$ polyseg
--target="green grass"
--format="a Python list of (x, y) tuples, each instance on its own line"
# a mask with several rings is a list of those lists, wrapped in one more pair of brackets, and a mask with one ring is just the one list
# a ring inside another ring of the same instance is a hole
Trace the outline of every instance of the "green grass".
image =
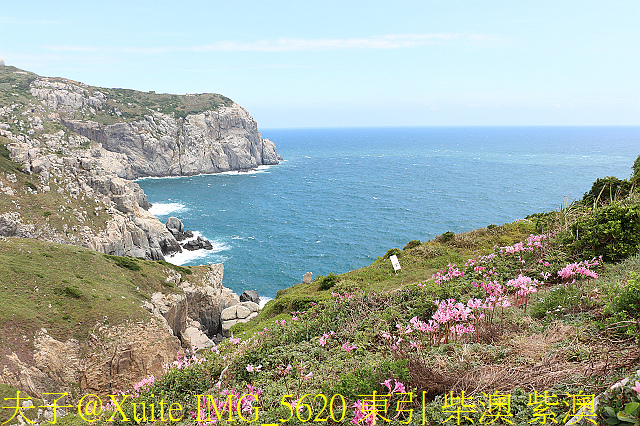
[[(111, 323), (119, 323), (127, 319), (142, 319), (148, 317), (148, 313), (139, 306), (155, 291), (167, 292), (176, 291), (163, 285), (165, 279), (164, 266), (152, 261), (108, 256), (74, 246), (60, 245), (27, 239), (6, 238), (0, 241), (0, 328), (14, 331), (9, 335), (3, 334), (0, 338), (11, 346), (11, 341), (22, 335), (31, 335), (40, 328), (45, 327), (55, 338), (62, 339), (73, 337), (83, 341), (93, 325), (107, 317)], [(121, 267), (116, 259), (134, 262), (137, 268)]]
[[(455, 235), (444, 240), (439, 237), (434, 240), (418, 244), (414, 242), (406, 250), (399, 250), (398, 258), (402, 269), (397, 275), (394, 271), (391, 262), (386, 254), (380, 257), (370, 265), (359, 269), (341, 274), (330, 274), (326, 277), (317, 277), (312, 283), (306, 284), (301, 283), (277, 292), (276, 298), (268, 303), (256, 318), (249, 323), (236, 325), (231, 329), (235, 334), (242, 333), (249, 336), (261, 329), (275, 317), (282, 318), (290, 317), (289, 312), (306, 310), (314, 303), (330, 299), (332, 292), (342, 293), (356, 289), (368, 292), (393, 292), (411, 285), (430, 280), (433, 274), (444, 268), (450, 263), (462, 263), (473, 255), (489, 253), (495, 246), (505, 246), (521, 241), (535, 231), (534, 223), (520, 222), (485, 228)], [(445, 299), (447, 290), (431, 284), (435, 295)], [(331, 283), (330, 287), (322, 289), (329, 275)]]

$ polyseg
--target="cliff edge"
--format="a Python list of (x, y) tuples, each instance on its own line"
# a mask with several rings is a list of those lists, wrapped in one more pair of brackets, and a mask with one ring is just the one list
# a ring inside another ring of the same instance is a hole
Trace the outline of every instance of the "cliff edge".
[(147, 209), (151, 206), (140, 187), (130, 179), (151, 176), (179, 176), (249, 169), (264, 165), (275, 165), (281, 160), (274, 143), (262, 138), (253, 119), (246, 110), (229, 99), (219, 94), (176, 95), (120, 89), (98, 88), (67, 79), (43, 77), (14, 67), (0, 65), (0, 150), (3, 157), (18, 165), (6, 163), (0, 181), (0, 236), (31, 237), (51, 242), (80, 245), (111, 255), (141, 257), (156, 260), (182, 249), (174, 237)]

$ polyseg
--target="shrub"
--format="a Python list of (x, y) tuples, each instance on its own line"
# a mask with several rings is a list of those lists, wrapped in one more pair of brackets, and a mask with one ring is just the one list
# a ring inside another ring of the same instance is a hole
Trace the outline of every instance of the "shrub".
[(535, 318), (542, 319), (546, 317), (551, 318), (555, 316), (562, 316), (566, 314), (581, 310), (584, 300), (582, 297), (584, 292), (577, 286), (560, 286), (551, 290), (531, 308), (531, 316)]
[(408, 242), (403, 249), (404, 250), (408, 250), (419, 246), (422, 244), (421, 241), (417, 240), (412, 240)]
[(392, 248), (388, 250), (383, 257), (385, 259), (389, 259), (390, 257), (390, 256), (394, 255), (398, 256), (402, 254), (402, 252), (400, 249), (396, 248)]
[(190, 268), (177, 265), (175, 265), (164, 260), (157, 260), (156, 262), (164, 266), (165, 266), (169, 267), (182, 274), (190, 275), (193, 273), (191, 269)]
[(585, 257), (603, 256), (606, 261), (622, 260), (640, 251), (640, 203), (634, 199), (620, 201), (594, 210), (592, 214), (578, 219), (571, 227), (572, 234), (576, 240), (571, 244), (573, 253)]
[(633, 166), (632, 167), (633, 173), (631, 179), (631, 180), (634, 184), (638, 184), (640, 179), (640, 155), (639, 155), (634, 162)]
[(443, 233), (439, 238), (441, 242), (447, 242), (454, 238), (455, 235), (456, 234), (451, 231), (446, 231), (448, 232)]
[(64, 286), (66, 287), (59, 287), (54, 289), (54, 293), (65, 296), (77, 299), (79, 299), (83, 296), (81, 290), (76, 287)]
[(623, 288), (614, 288), (612, 292), (610, 301), (607, 304), (605, 308), (605, 313), (623, 313), (633, 318), (637, 318), (640, 317), (640, 276), (632, 271), (631, 274), (631, 278)]
[(336, 274), (332, 272), (329, 275), (325, 276), (319, 277), (318, 282), (319, 280), (319, 290), (327, 290), (331, 288), (336, 284), (339, 282), (339, 275)]
[(133, 258), (116, 256), (108, 255), (103, 255), (108, 259), (112, 260), (120, 267), (134, 271), (138, 271), (141, 270), (141, 266), (138, 263), (137, 259)]
[(630, 193), (632, 186), (631, 182), (626, 180), (621, 180), (613, 176), (609, 176), (604, 178), (598, 178), (592, 185), (590, 191), (584, 194), (582, 201), (587, 205), (599, 204), (600, 205), (626, 198)]
[(407, 360), (400, 359), (393, 361), (383, 361), (379, 364), (375, 366), (365, 366), (361, 367), (342, 375), (338, 383), (331, 387), (325, 384), (324, 394), (329, 395), (341, 394), (346, 398), (352, 400), (356, 400), (362, 395), (371, 395), (375, 390), (379, 393), (385, 393), (385, 389), (381, 386), (383, 381), (389, 378), (393, 378), (406, 383), (409, 378), (409, 371), (407, 367)]

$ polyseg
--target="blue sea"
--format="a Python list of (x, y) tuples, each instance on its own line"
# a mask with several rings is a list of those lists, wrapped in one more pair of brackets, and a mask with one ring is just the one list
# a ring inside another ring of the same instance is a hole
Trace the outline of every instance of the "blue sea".
[(634, 160), (640, 153), (640, 127), (590, 127), (458, 127), (275, 129), (262, 130), (262, 136), (273, 140), (285, 161), (276, 166), (262, 166), (253, 171), (176, 178), (142, 179), (138, 181), (153, 206), (152, 211), (163, 223), (170, 216), (181, 217), (187, 229), (195, 231), (213, 243), (214, 251), (186, 252), (168, 260), (180, 264), (192, 265), (223, 262), (225, 267), (224, 285), (239, 293), (254, 288), (263, 298), (273, 298), (278, 290), (300, 282), (304, 273), (311, 270), (314, 276), (345, 272), (368, 265), (392, 247), (402, 248), (411, 239), (427, 240), (447, 231), (462, 232), (489, 225), (510, 222), (536, 212), (556, 210), (564, 202), (580, 198), (598, 177), (613, 176), (629, 178)]

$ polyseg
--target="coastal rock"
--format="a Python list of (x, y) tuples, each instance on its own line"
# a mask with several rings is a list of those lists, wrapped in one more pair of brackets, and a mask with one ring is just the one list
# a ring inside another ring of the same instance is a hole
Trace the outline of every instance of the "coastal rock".
[(171, 330), (174, 336), (179, 336), (185, 331), (188, 311), (188, 302), (185, 294), (170, 294), (166, 295), (157, 291), (151, 298), (151, 302), (159, 314), (165, 319), (166, 323)]
[(187, 327), (185, 331), (182, 334), (182, 341), (184, 346), (192, 348), (199, 349), (210, 347), (214, 345), (213, 341), (207, 337), (208, 336), (201, 331), (194, 327)]
[(199, 236), (195, 240), (191, 240), (183, 244), (182, 247), (187, 250), (192, 251), (201, 249), (212, 250), (213, 247), (209, 240), (206, 240)]
[(183, 233), (184, 231), (184, 226), (181, 220), (175, 217), (169, 217), (166, 223), (166, 227), (174, 236), (179, 233)]
[(256, 290), (245, 290), (240, 296), (240, 302), (241, 302), (249, 301), (259, 305), (259, 296)]
[(308, 272), (304, 274), (302, 281), (303, 283), (307, 284), (312, 282), (312, 272)]
[(222, 330), (223, 337), (230, 337), (230, 328), (237, 323), (245, 323), (259, 314), (259, 305), (250, 301), (244, 301), (223, 310), (221, 314)]
[(3, 367), (0, 371), (0, 382), (8, 384), (39, 398), (46, 392), (72, 392), (72, 388), (77, 389), (84, 393), (108, 394), (120, 389), (128, 389), (135, 383), (151, 374), (158, 375), (163, 373), (163, 364), (171, 363), (180, 347), (178, 339), (170, 334), (156, 319), (152, 318), (146, 322), (127, 323), (116, 326), (97, 324), (87, 341), (82, 342), (72, 339), (63, 342), (51, 337), (43, 328), (34, 339), (34, 352), (32, 357), (25, 356), (25, 360), (21, 359), (16, 353), (12, 353), (3, 360)]
[[(267, 139), (263, 139), (257, 129), (257, 124), (244, 108), (234, 103), (229, 106), (221, 106), (217, 110), (188, 115), (182, 121), (171, 115), (155, 112), (141, 120), (104, 125), (95, 122), (70, 119), (62, 119), (61, 124), (92, 141), (100, 143), (104, 150), (125, 155), (127, 161), (125, 165), (112, 168), (107, 163), (97, 160), (102, 167), (128, 179), (133, 179), (146, 176), (179, 176), (222, 172), (232, 170), (245, 170), (255, 168), (261, 165), (273, 165), (279, 162), (275, 144)], [(80, 100), (73, 98), (64, 98), (66, 103), (79, 108)], [(49, 99), (43, 90), (33, 92), (41, 99)]]

